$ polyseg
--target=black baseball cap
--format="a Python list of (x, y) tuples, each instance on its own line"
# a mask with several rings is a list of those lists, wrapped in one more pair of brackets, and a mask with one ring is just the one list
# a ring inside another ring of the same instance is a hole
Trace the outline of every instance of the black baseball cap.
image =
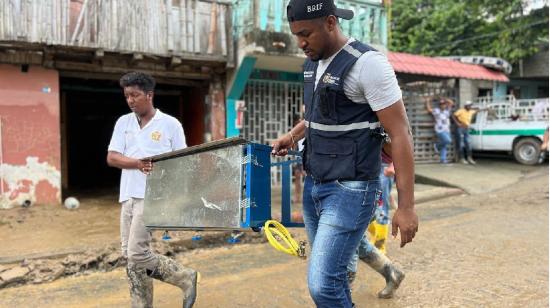
[(354, 14), (352, 10), (342, 9), (336, 7), (333, 0), (291, 0), (287, 6), (287, 18), (289, 22), (319, 18), (331, 15), (348, 20), (353, 18)]

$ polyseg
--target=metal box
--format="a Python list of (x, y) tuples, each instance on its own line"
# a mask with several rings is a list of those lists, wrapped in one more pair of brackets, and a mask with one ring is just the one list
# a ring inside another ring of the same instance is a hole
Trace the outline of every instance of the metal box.
[(224, 230), (259, 229), (271, 216), (270, 147), (261, 144), (249, 143), (238, 137), (217, 142), (210, 143), (153, 157), (154, 168), (147, 178), (143, 217), (146, 227), (152, 229), (175, 230)]

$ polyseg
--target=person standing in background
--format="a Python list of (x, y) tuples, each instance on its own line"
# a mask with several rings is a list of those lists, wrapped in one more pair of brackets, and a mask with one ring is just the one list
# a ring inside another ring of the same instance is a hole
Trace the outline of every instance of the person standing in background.
[(464, 107), (459, 109), (453, 113), (452, 117), (458, 127), (457, 128), (457, 137), (458, 151), (460, 162), (464, 164), (470, 164), (475, 165), (476, 163), (473, 159), (472, 155), (472, 151), (470, 143), (470, 138), (469, 131), (472, 118), (477, 111), (477, 109), (472, 108), (472, 101), (467, 101), (464, 105)]
[[(438, 141), (434, 144), (434, 148), (437, 154), (439, 154), (440, 159), (439, 160), (441, 164), (447, 164), (447, 146), (451, 143), (450, 122), (451, 111), (454, 103), (451, 99), (438, 98), (440, 99), (426, 100), (426, 110), (433, 116), (435, 123), (434, 128)], [(432, 108), (431, 101), (434, 101), (438, 103), (438, 107)]]

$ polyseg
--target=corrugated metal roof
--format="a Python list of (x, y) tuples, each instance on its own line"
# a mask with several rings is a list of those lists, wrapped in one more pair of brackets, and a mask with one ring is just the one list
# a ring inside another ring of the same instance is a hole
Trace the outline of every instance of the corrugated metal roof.
[(468, 64), (450, 60), (442, 59), (404, 53), (389, 52), (387, 54), (389, 61), (397, 73), (403, 73), (451, 78), (459, 78), (508, 82), (508, 78), (504, 73), (486, 68), (480, 65)]

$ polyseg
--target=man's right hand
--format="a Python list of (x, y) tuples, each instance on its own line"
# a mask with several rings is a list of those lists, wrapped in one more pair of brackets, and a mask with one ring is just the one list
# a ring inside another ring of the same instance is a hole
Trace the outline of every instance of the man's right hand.
[(289, 150), (294, 146), (292, 138), (289, 132), (272, 142), (272, 155), (280, 156), (284, 156), (288, 154), (288, 150)]
[(408, 243), (412, 241), (418, 231), (418, 218), (416, 213), (414, 207), (403, 208), (399, 206), (395, 212), (392, 219), (392, 236), (395, 238), (400, 230), (401, 242), (400, 247), (404, 247)]

